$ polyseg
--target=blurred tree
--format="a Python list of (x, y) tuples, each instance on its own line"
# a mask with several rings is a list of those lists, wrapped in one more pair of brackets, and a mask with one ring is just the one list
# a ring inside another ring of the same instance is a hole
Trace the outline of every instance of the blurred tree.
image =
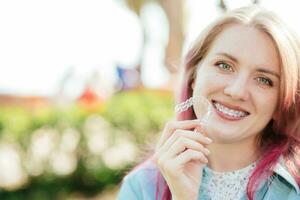
[[(140, 17), (141, 10), (144, 5), (145, 4), (150, 0), (125, 0), (125, 2), (127, 5), (129, 9), (130, 9)], [(138, 63), (136, 67), (137, 71), (139, 74), (139, 79), (138, 81), (140, 85), (142, 85), (141, 76), (141, 69), (142, 65), (141, 64), (144, 57), (144, 51), (146, 42), (145, 31), (145, 26), (144, 28), (143, 23), (141, 23), (143, 34), (143, 43), (141, 48), (140, 55)]]
[[(226, 1), (222, 0), (219, 0), (217, 4), (218, 4), (218, 6), (221, 10), (222, 12), (226, 12), (228, 9), (228, 7), (226, 2), (228, 1), (224, 0)], [(252, 4), (259, 4), (260, 2), (260, 0), (251, 0), (252, 2)]]
[(227, 7), (226, 2), (225, 4), (224, 0), (220, 0), (218, 4), (218, 7), (224, 12), (226, 12), (228, 8)]
[(173, 74), (177, 72), (180, 61), (182, 50), (183, 43), (184, 39), (183, 22), (183, 1), (181, 0), (161, 0), (159, 1), (163, 8), (165, 12), (168, 19), (169, 25), (169, 39), (168, 44), (166, 49), (165, 64), (169, 72)]
[[(178, 65), (179, 67), (183, 42), (184, 38), (183, 25), (183, 0), (125, 0), (128, 7), (133, 11), (140, 17), (142, 8), (144, 5), (150, 2), (157, 2), (163, 8), (168, 19), (169, 25), (169, 39), (165, 55), (165, 65), (167, 69), (171, 74), (175, 74), (178, 70)], [(144, 54), (142, 49), (139, 63), (142, 61)], [(147, 38), (145, 36), (145, 31), (144, 32), (144, 43), (143, 47), (145, 46)], [(137, 66), (139, 72), (140, 72), (141, 64)], [(143, 26), (143, 30), (145, 30), (144, 27)]]

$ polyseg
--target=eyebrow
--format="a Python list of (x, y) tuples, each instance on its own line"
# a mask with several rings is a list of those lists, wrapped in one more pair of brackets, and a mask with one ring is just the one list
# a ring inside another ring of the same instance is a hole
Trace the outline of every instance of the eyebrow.
[(237, 63), (239, 63), (238, 60), (238, 59), (231, 55), (230, 54), (221, 52), (222, 53), (216, 53), (216, 55), (223, 56), (227, 57), (228, 58)]
[[(257, 69), (256, 70), (256, 71), (264, 73), (267, 73), (277, 77), (279, 80), (280, 78), (279, 74), (271, 70), (270, 70), (263, 68), (259, 68)], [(231, 55), (230, 54), (221, 52), (222, 53), (218, 53), (215, 55), (223, 56), (228, 58), (236, 63), (239, 63), (238, 59)]]
[(257, 70), (258, 72), (267, 73), (277, 77), (279, 80), (280, 78), (279, 74), (273, 71), (262, 68), (258, 68)]

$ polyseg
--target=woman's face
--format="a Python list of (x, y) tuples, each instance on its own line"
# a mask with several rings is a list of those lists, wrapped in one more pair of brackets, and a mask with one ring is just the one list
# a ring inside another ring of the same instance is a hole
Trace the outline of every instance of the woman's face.
[(193, 90), (193, 96), (198, 95), (202, 95), (212, 102), (214, 109), (209, 125), (215, 130), (207, 133), (214, 141), (224, 143), (231, 143), (243, 140), (252, 139), (264, 129), (268, 123), (274, 116), (278, 99), (280, 79), (280, 66), (279, 58), (276, 47), (270, 37), (266, 34), (253, 27), (235, 24), (227, 27), (217, 36), (210, 49), (207, 55), (199, 64), (196, 79), (192, 84)]

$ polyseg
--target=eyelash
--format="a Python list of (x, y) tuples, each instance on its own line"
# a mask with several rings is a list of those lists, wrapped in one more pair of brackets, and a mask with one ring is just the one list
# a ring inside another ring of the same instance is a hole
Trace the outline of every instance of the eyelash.
[[(218, 62), (214, 65), (217, 67), (221, 70), (224, 71), (228, 71), (233, 72), (233, 70), (232, 66), (226, 63), (226, 62), (221, 61), (219, 62)], [(273, 86), (273, 82), (268, 78), (264, 77), (259, 77), (255, 79), (259, 81), (259, 83), (260, 83), (267, 86), (271, 87)], [(229, 70), (228, 68), (226, 69), (225, 70), (224, 65), (228, 65), (227, 66), (231, 68)]]
[[(215, 65), (219, 68), (224, 71), (233, 71), (232, 67), (231, 67), (232, 66), (222, 61), (221, 62), (217, 62)], [(231, 69), (230, 70), (226, 69), (225, 69), (221, 66), (224, 66), (225, 65), (229, 66)]]
[(264, 77), (258, 77), (257, 80), (263, 84), (269, 86), (273, 86), (273, 82), (269, 79)]

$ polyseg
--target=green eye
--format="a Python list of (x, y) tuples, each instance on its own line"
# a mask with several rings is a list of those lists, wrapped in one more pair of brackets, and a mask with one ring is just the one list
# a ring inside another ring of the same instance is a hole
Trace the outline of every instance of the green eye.
[(273, 86), (273, 82), (269, 79), (264, 77), (258, 77), (257, 80), (262, 84), (269, 86)]
[(224, 62), (219, 62), (215, 64), (217, 65), (216, 66), (222, 70), (225, 71), (233, 71), (233, 68), (228, 64)]

